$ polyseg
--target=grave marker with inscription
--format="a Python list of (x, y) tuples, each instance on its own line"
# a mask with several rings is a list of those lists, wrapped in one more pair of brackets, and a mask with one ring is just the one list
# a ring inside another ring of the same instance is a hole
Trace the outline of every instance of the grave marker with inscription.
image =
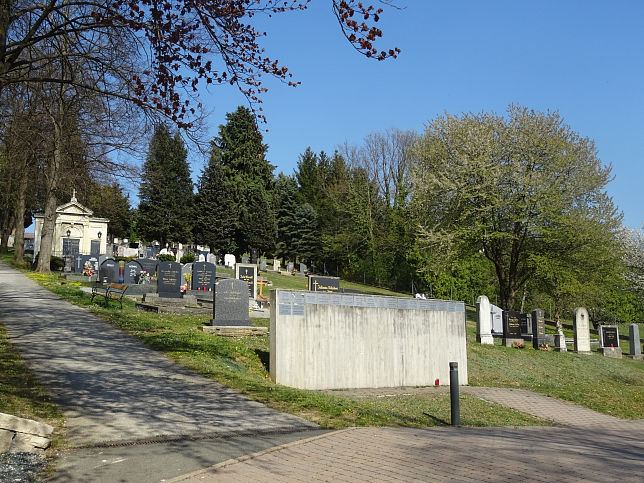
[(211, 291), (214, 289), (216, 274), (216, 267), (214, 264), (206, 262), (195, 262), (192, 267), (192, 279), (191, 286), (192, 290)]
[(237, 279), (224, 279), (215, 284), (215, 294), (213, 306), (213, 318), (211, 321), (212, 326), (250, 326), (249, 313), (248, 285), (245, 281)]
[(181, 294), (180, 289), (182, 284), (181, 269), (180, 263), (170, 261), (160, 262), (158, 267), (157, 284), (157, 292), (159, 297), (166, 298), (181, 298)]
[(99, 281), (106, 283), (118, 283), (119, 269), (118, 264), (112, 259), (106, 259), (100, 264), (99, 275)]
[(308, 278), (308, 290), (318, 292), (339, 292), (340, 288), (340, 277), (334, 277), (314, 275), (310, 275)]
[(533, 339), (533, 348), (538, 350), (541, 345), (546, 344), (545, 315), (543, 309), (536, 309), (532, 311), (531, 318), (532, 329)]
[(237, 264), (235, 268), (235, 278), (245, 281), (248, 285), (248, 294), (250, 299), (255, 299), (257, 291), (257, 266), (253, 264)]
[(138, 284), (139, 282), (141, 272), (143, 269), (141, 264), (136, 260), (131, 260), (125, 265), (124, 278), (124, 284)]
[(621, 358), (622, 356), (621, 348), (619, 344), (619, 336), (618, 329), (616, 326), (602, 325), (599, 328), (599, 336), (600, 346), (598, 351), (606, 357)]
[(503, 311), (503, 345), (506, 347), (510, 347), (516, 343), (523, 342), (521, 335), (521, 315), (519, 312), (511, 311)]
[(591, 354), (590, 339), (589, 315), (586, 309), (582, 307), (575, 308), (573, 319), (574, 343), (574, 351), (581, 354)]
[(642, 355), (639, 331), (639, 325), (635, 323), (629, 325), (629, 354), (627, 357), (634, 359), (640, 360), (644, 359)]
[(142, 268), (150, 277), (154, 277), (156, 273), (159, 262), (155, 259), (144, 258), (136, 260), (141, 264)]
[(476, 305), (477, 315), (477, 331), (476, 340), (482, 344), (494, 344), (492, 333), (492, 316), (490, 304), (488, 297), (484, 295), (478, 297)]

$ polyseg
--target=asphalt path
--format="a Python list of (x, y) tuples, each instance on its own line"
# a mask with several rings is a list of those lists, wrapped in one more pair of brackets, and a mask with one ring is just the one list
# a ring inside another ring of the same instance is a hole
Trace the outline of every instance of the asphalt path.
[(4, 263), (0, 263), (0, 322), (6, 329), (10, 340), (65, 414), (67, 437), (73, 447), (82, 447), (164, 440), (174, 442), (214, 438), (221, 442), (238, 434), (247, 437), (307, 431), (318, 427), (313, 423), (269, 408), (182, 367), (82, 308), (64, 301)]

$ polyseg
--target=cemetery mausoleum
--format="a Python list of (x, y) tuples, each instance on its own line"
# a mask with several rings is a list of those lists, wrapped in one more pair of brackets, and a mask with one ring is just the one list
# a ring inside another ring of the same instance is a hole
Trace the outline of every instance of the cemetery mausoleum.
[[(79, 203), (76, 198), (75, 189), (70, 202), (58, 206), (56, 210), (56, 219), (52, 247), (52, 255), (59, 256), (83, 254), (88, 255), (97, 255), (106, 253), (107, 232), (109, 219), (94, 217), (92, 211)], [(34, 256), (38, 254), (41, 240), (44, 214), (35, 214)]]

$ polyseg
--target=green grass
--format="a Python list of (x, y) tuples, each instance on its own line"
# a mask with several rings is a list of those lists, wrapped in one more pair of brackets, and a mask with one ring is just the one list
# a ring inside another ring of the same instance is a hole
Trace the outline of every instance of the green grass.
[[(197, 328), (209, 322), (209, 316), (158, 314), (136, 310), (132, 301), (125, 301), (123, 311), (113, 304), (110, 308), (89, 304), (89, 295), (79, 291), (79, 283), (63, 281), (55, 276), (46, 276), (25, 272), (32, 278), (69, 301), (84, 307), (184, 365), (273, 408), (301, 416), (325, 427), (339, 428), (356, 425), (421, 426), (441, 425), (449, 422), (449, 396), (443, 393), (428, 393), (381, 398), (348, 397), (321, 392), (300, 390), (272, 383), (268, 376), (269, 336), (228, 338), (204, 334)], [(521, 350), (475, 344), (475, 312), (468, 306), (468, 371), (470, 384), (476, 385), (525, 388), (580, 404), (605, 413), (625, 418), (639, 418), (644, 414), (644, 364), (637, 361), (608, 359), (598, 355), (584, 356), (568, 353), (543, 352), (527, 348)], [(468, 395), (463, 395), (461, 403), (461, 424), (475, 426), (512, 426), (544, 424), (536, 419)], [(286, 275), (268, 274), (275, 288), (304, 288), (305, 279)], [(268, 327), (268, 319), (251, 319), (254, 325)], [(384, 293), (371, 288), (372, 293)]]

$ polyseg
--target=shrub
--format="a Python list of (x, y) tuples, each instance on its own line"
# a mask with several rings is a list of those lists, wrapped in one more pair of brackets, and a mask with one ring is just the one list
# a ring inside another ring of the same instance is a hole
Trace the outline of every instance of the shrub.
[(62, 271), (64, 268), (65, 263), (63, 258), (55, 256), (52, 255), (50, 259), (50, 270), (55, 271)]
[(192, 253), (185, 253), (180, 259), (180, 261), (182, 264), (191, 263), (195, 261), (195, 255)]
[(160, 261), (175, 261), (176, 259), (175, 255), (171, 254), (161, 254), (157, 256), (157, 259)]

